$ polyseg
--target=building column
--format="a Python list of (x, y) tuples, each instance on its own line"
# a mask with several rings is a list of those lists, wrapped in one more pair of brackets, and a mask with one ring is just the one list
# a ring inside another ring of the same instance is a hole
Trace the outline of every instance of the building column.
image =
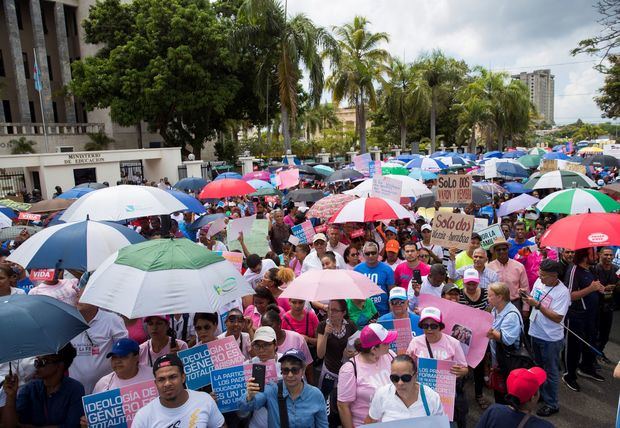
[(13, 68), (13, 73), (15, 77), (15, 83), (17, 98), (17, 111), (14, 120), (27, 123), (31, 123), (27, 86), (24, 69), (20, 36), (20, 31), (18, 26), (16, 9), (15, 4), (15, 0), (3, 0), (5, 18), (8, 35), (10, 49), (11, 61)]
[[(54, 14), (55, 26), (59, 56), (59, 61), (61, 73), (61, 82), (64, 87), (67, 88), (71, 80), (71, 67), (69, 55), (68, 41), (65, 22), (64, 4), (60, 2), (56, 2), (54, 5)], [(76, 123), (76, 118), (75, 113), (73, 96), (67, 93), (64, 97), (64, 101), (66, 118), (66, 123)]]
[[(42, 18), (41, 5), (40, 0), (30, 0), (29, 2), (34, 44), (37, 56), (37, 62), (40, 72), (40, 77), (42, 89), (41, 94), (43, 111), (42, 113), (46, 123), (47, 124), (53, 123), (54, 119), (53, 112), (51, 92), (47, 59), (47, 52), (45, 42)], [(34, 71), (34, 62), (33, 69)]]

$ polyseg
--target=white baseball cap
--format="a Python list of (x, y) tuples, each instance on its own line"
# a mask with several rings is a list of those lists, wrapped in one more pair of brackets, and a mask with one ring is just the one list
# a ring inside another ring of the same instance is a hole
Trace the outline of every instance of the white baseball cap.
[(327, 242), (327, 239), (325, 235), (326, 234), (320, 233), (316, 234), (315, 234), (312, 240), (313, 244), (314, 243), (319, 240), (324, 240), (322, 241)]
[(420, 323), (426, 319), (431, 319), (441, 324), (443, 324), (441, 311), (438, 308), (434, 307), (426, 307), (421, 311), (420, 318)]
[(277, 337), (275, 332), (272, 327), (267, 326), (263, 326), (256, 329), (252, 342), (253, 343), (257, 341), (261, 341), (270, 343), (276, 341)]
[(407, 292), (405, 288), (401, 287), (393, 287), (390, 292), (389, 295), (389, 300), (408, 300), (407, 297)]
[(477, 270), (473, 268), (469, 268), (464, 271), (463, 276), (463, 281), (464, 283), (471, 282), (479, 283), (480, 281), (479, 274)]

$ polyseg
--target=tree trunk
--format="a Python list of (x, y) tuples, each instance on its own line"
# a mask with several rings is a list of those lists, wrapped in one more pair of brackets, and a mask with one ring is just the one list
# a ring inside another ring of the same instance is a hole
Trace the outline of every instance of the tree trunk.
[(141, 121), (139, 122), (138, 122), (136, 126), (137, 130), (138, 146), (139, 149), (143, 149), (143, 142), (142, 125)]
[(504, 136), (504, 132), (500, 130), (498, 133), (498, 146), (497, 150), (501, 152), (503, 151), (503, 144)]
[(436, 150), (436, 110), (437, 98), (436, 93), (434, 87), (432, 90), (431, 117), (430, 120), (430, 129), (431, 147), (430, 154), (434, 153)]
[(407, 131), (406, 125), (403, 123), (401, 123), (400, 126), (400, 146), (403, 151), (406, 147), (406, 143)]
[(360, 122), (359, 126), (360, 134), (360, 153), (363, 154), (367, 152), (366, 143), (366, 131), (365, 106), (363, 94), (363, 90), (360, 90), (360, 97), (361, 100), (360, 105), (360, 112), (359, 116)]
[(289, 115), (288, 109), (283, 104), (281, 107), (281, 126), (284, 143), (284, 150), (286, 155), (287, 150), (291, 150), (291, 138), (290, 134)]
[(469, 153), (475, 153), (476, 149), (475, 130), (476, 129), (472, 129), (472, 134), (469, 140), (468, 145), (468, 149)]

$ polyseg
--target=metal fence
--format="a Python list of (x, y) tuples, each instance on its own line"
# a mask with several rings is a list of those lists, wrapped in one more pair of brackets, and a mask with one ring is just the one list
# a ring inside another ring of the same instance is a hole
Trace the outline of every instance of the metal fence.
[(185, 165), (179, 165), (178, 168), (178, 172), (179, 180), (186, 178), (187, 178), (187, 166)]
[(136, 160), (132, 161), (120, 161), (120, 170), (121, 180), (125, 183), (134, 183), (138, 184), (141, 183), (144, 177), (143, 166), (142, 160)]
[(9, 194), (13, 194), (15, 195), (19, 194), (22, 190), (26, 189), (25, 176), (22, 168), (4, 168), (0, 170), (0, 196), (4, 197)]

